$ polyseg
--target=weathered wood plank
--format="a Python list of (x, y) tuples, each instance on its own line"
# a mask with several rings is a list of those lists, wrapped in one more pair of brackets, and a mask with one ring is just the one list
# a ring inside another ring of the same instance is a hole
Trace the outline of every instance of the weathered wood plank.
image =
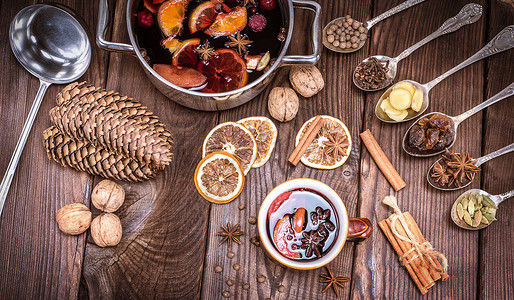
[[(90, 298), (165, 298), (188, 299), (199, 297), (208, 221), (209, 206), (196, 191), (193, 180), (193, 174), (201, 152), (202, 141), (208, 130), (216, 124), (217, 113), (198, 112), (180, 106), (165, 97), (149, 82), (135, 57), (118, 54), (110, 54), (109, 69), (102, 69), (101, 73), (107, 73), (106, 88), (113, 89), (140, 101), (159, 116), (168, 127), (174, 138), (176, 148), (173, 163), (154, 179), (143, 183), (133, 184), (121, 183), (126, 190), (126, 202), (116, 214), (120, 217), (124, 231), (122, 241), (118, 246), (110, 248), (98, 248), (89, 237), (85, 252), (84, 271), (85, 284)], [(124, 42), (128, 41), (125, 19), (125, 1), (116, 1), (113, 35), (115, 41)], [(100, 211), (93, 209), (94, 217)], [(101, 178), (94, 178), (96, 184)]]
[[(514, 259), (514, 233), (510, 214), (514, 211), (514, 203), (512, 199), (501, 204), (497, 216), (498, 220), (486, 229), (481, 231), (479, 235), (478, 295), (479, 299), (507, 299), (514, 294), (514, 277), (513, 273)], [(484, 124), (482, 132), (482, 153), (487, 154), (514, 142), (514, 121), (512, 117), (512, 107), (514, 103), (514, 99), (511, 97), (488, 108), (484, 115)], [(514, 154), (510, 153), (493, 160), (483, 165), (481, 178), (483, 189), (495, 195), (514, 189)], [(514, 64), (514, 50), (510, 50), (488, 60), (486, 66), (486, 87), (484, 95), (484, 100), (499, 92), (514, 81), (514, 74), (511, 69)], [(490, 22), (486, 33), (489, 39), (505, 27), (512, 24), (514, 17), (514, 7), (499, 1), (491, 1), (488, 15)]]
[[(50, 86), (41, 106), (22, 156), (0, 219), (0, 238), (3, 242), (0, 248), (3, 257), (0, 261), (0, 268), (3, 280), (0, 280), (0, 295), (4, 298), (26, 299), (33, 298), (76, 298), (81, 274), (85, 240), (85, 234), (75, 237), (62, 234), (58, 229), (55, 220), (55, 213), (61, 206), (73, 202), (87, 202), (89, 176), (61, 166), (47, 159), (42, 143), (42, 131), (50, 125), (48, 114), (49, 109), (55, 106), (55, 96), (63, 86)], [(0, 169), (3, 176), (36, 93), (38, 86), (38, 80), (23, 69), (12, 54), (8, 41), (9, 24), (16, 13), (24, 7), (32, 4), (36, 1), (18, 1), (2, 4), (3, 17), (0, 21), (1, 34), (3, 43), (0, 47), (1, 58), (0, 65), (4, 75), (0, 84), (1, 97), (0, 104), (0, 118), (2, 154), (0, 158)], [(88, 24), (96, 23), (97, 2), (58, 1), (69, 6), (85, 19)], [(106, 57), (101, 53), (93, 49), (91, 67), (81, 79), (92, 81), (102, 81), (101, 74), (97, 68), (106, 64)]]
[[(436, 158), (420, 159), (410, 157), (401, 150), (401, 143), (404, 133), (410, 124), (390, 125), (382, 123), (374, 116), (374, 109), (381, 92), (368, 94), (366, 108), (364, 129), (370, 129), (394, 165), (407, 183), (407, 187), (397, 193), (393, 191), (365, 149), (362, 150), (361, 175), (360, 215), (374, 216), (374, 224), (391, 214), (380, 201), (388, 194), (396, 195), (402, 211), (409, 211), (417, 222), (426, 239), (437, 249), (448, 256), (450, 279), (429, 290), (430, 297), (438, 298), (447, 297), (459, 299), (476, 298), (477, 289), (463, 287), (463, 281), (467, 287), (477, 285), (478, 234), (461, 230), (452, 223), (449, 214), (452, 201), (460, 192), (440, 192), (430, 187), (426, 181), (426, 172)], [(399, 265), (397, 257), (381, 231), (377, 229), (371, 243), (364, 243), (356, 250), (352, 289), (352, 299), (393, 298), (409, 299), (420, 298), (421, 295), (405, 270)], [(467, 1), (427, 1), (380, 23), (372, 31), (372, 53), (394, 56), (435, 30), (448, 18), (456, 14)], [(486, 18), (482, 17), (477, 23), (464, 27), (457, 32), (440, 38), (419, 49), (399, 64), (397, 80), (411, 79), (424, 83), (436, 77), (468, 57), (485, 44), (484, 30)], [(428, 112), (440, 111), (453, 115), (461, 113), (482, 101), (483, 93), (483, 62), (479, 62), (449, 77), (433, 89), (430, 94), (431, 102)], [(461, 125), (453, 150), (480, 154), (481, 117), (475, 116)], [(387, 2), (375, 1), (374, 16), (403, 1)], [(484, 7), (487, 12), (485, 1), (479, 1)], [(478, 181), (472, 185), (479, 187)]]

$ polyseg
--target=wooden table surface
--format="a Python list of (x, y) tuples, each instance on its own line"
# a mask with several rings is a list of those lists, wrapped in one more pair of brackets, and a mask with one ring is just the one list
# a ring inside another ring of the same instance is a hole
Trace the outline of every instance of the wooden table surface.
[[(127, 193), (126, 202), (117, 213), (123, 225), (123, 239), (117, 247), (97, 248), (88, 233), (70, 237), (59, 232), (55, 218), (56, 211), (65, 204), (79, 201), (89, 205), (92, 187), (102, 179), (62, 167), (46, 158), (41, 132), (50, 125), (48, 112), (55, 104), (55, 96), (63, 86), (53, 85), (48, 90), (22, 156), (0, 219), (0, 298), (23, 299), (50, 298), (134, 298), (219, 299), (226, 289), (237, 299), (336, 299), (332, 290), (321, 295), (320, 274), (327, 270), (297, 271), (285, 268), (270, 261), (260, 249), (250, 244), (250, 238), (257, 235), (256, 227), (247, 222), (248, 217), (257, 215), (262, 199), (278, 184), (291, 178), (306, 177), (321, 180), (334, 188), (343, 198), (350, 215), (370, 218), (375, 228), (371, 238), (359, 244), (347, 243), (338, 257), (328, 265), (338, 274), (352, 277), (340, 298), (370, 299), (389, 298), (423, 298), (376, 224), (391, 213), (381, 202), (385, 195), (396, 194), (401, 209), (411, 213), (427, 239), (448, 258), (450, 279), (431, 288), (426, 299), (512, 299), (514, 295), (514, 236), (513, 223), (514, 200), (501, 205), (496, 221), (488, 229), (474, 232), (461, 229), (452, 223), (449, 213), (454, 199), (463, 191), (443, 192), (430, 188), (425, 173), (434, 160), (409, 157), (400, 149), (401, 138), (410, 123), (391, 125), (380, 122), (373, 113), (380, 92), (364, 93), (351, 83), (351, 74), (358, 62), (372, 54), (394, 56), (435, 30), (469, 1), (429, 0), (377, 24), (371, 31), (369, 42), (357, 53), (342, 55), (323, 49), (318, 65), (326, 82), (325, 89), (310, 99), (301, 98), (298, 116), (288, 123), (275, 122), (278, 128), (278, 142), (267, 165), (249, 172), (243, 192), (235, 201), (225, 205), (213, 205), (201, 198), (194, 187), (193, 172), (201, 157), (201, 144), (208, 131), (217, 124), (257, 115), (267, 116), (267, 94), (273, 86), (289, 86), (287, 67), (282, 68), (271, 85), (258, 97), (245, 105), (223, 112), (199, 112), (180, 106), (164, 97), (148, 80), (135, 57), (107, 53), (94, 46), (91, 65), (81, 80), (134, 97), (158, 114), (173, 134), (176, 144), (174, 162), (154, 179), (141, 183), (122, 183)], [(478, 22), (429, 43), (400, 63), (397, 78), (427, 82), (469, 57), (514, 20), (514, 7), (499, 0), (477, 0), (483, 7), (483, 16)], [(28, 5), (46, 1), (20, 0), (0, 2), (0, 68), (2, 72), (0, 83), (0, 175), (5, 171), (38, 87), (38, 80), (23, 69), (12, 54), (8, 41), (8, 25), (18, 11)], [(473, 64), (443, 81), (432, 90), (430, 111), (440, 111), (453, 115), (461, 113), (495, 94), (514, 81), (514, 49)], [(342, 167), (331, 171), (315, 170), (300, 164), (295, 168), (286, 161), (294, 146), (294, 136), (304, 122), (316, 114), (328, 114), (341, 119), (349, 127), (353, 141), (351, 156)], [(453, 151), (469, 151), (475, 158), (514, 142), (514, 121), (512, 114), (514, 99), (510, 98), (484, 110), (461, 124)], [(486, 163), (472, 186), (497, 195), (514, 188), (514, 157), (512, 153)], [(334, 1), (322, 0), (322, 24), (349, 13), (357, 20), (367, 20), (403, 1)], [(395, 194), (362, 144), (358, 134), (369, 128), (408, 185)], [(244, 234), (241, 244), (234, 247), (235, 257), (228, 260), (226, 245), (218, 246), (217, 230), (228, 221), (241, 224)], [(309, 42), (305, 33), (312, 21), (311, 14), (297, 12), (291, 53), (307, 53)], [(93, 45), (97, 19), (98, 1), (57, 0), (76, 10), (90, 27)], [(128, 41), (124, 17), (125, 1), (116, 1), (111, 38), (116, 41)], [(265, 283), (257, 283), (256, 275), (266, 275)], [(213, 272), (216, 265), (223, 265), (223, 273)], [(231, 277), (236, 285), (229, 287), (224, 281)], [(231, 267), (236, 263), (242, 267), (238, 272)], [(248, 290), (241, 289), (244, 283), (251, 285)], [(237, 209), (242, 202), (247, 209)], [(100, 212), (92, 207), (94, 216)]]

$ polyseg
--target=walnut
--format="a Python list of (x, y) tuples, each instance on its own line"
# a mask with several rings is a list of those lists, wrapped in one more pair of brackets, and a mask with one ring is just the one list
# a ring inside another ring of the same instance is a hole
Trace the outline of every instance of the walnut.
[(82, 233), (88, 229), (91, 223), (92, 215), (88, 207), (81, 203), (72, 203), (62, 207), (57, 211), (56, 218), (59, 228), (63, 232), (67, 234), (73, 235), (77, 235)]
[(109, 180), (103, 180), (97, 184), (93, 190), (91, 198), (93, 205), (97, 208), (105, 212), (113, 212), (119, 209), (123, 203), (125, 199), (125, 192), (121, 186), (114, 182)]
[(296, 115), (298, 111), (299, 105), (299, 101), (298, 97), (295, 92), (291, 88), (285, 87), (276, 87), (271, 90), (268, 96), (268, 109), (272, 117), (281, 122), (286, 122), (292, 120)]
[(113, 246), (117, 245), (120, 241), (122, 236), (122, 228), (120, 220), (115, 214), (111, 213), (102, 213), (94, 219), (91, 223), (91, 235), (96, 245), (103, 247)]
[(308, 98), (316, 94), (323, 89), (324, 85), (324, 81), (322, 75), (317, 67), (313, 65), (301, 65), (297, 66), (293, 66), (290, 71), (289, 76), (290, 81), (293, 88), (300, 94), (304, 97)]

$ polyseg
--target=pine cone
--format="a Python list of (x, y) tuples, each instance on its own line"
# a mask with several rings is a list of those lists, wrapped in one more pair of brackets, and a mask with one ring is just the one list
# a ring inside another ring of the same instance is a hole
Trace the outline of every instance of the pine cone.
[(64, 167), (69, 166), (77, 170), (86, 172), (90, 174), (120, 180), (137, 182), (155, 177), (157, 170), (146, 164), (142, 164), (134, 159), (110, 152), (106, 150), (101, 146), (81, 141), (77, 141), (65, 135), (56, 126), (52, 126), (43, 131), (44, 145), (49, 159), (53, 159)]
[(146, 164), (158, 169), (162, 169), (171, 162), (172, 156), (173, 142), (170, 133), (162, 122), (150, 111), (140, 103), (132, 99), (114, 92), (87, 85), (83, 83), (73, 83), (65, 87), (57, 97), (58, 106), (50, 110), (51, 122), (65, 134), (77, 140), (83, 140), (95, 145), (101, 146), (106, 150), (132, 158), (142, 164)]

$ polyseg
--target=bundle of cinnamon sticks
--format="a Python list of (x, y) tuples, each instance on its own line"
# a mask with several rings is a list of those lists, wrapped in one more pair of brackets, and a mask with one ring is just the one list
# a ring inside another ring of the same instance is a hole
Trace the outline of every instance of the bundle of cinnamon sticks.
[(398, 207), (396, 200), (393, 196), (387, 196), (383, 202), (394, 209), (395, 213), (386, 219), (382, 220), (379, 225), (399, 257), (402, 264), (405, 267), (422, 294), (426, 294), (429, 288), (435, 285), (435, 282), (440, 279), (445, 282), (449, 277), (447, 270), (447, 261), (445, 256), (432, 248), (431, 244), (426, 241), (413, 217), (408, 212), (402, 213)]

